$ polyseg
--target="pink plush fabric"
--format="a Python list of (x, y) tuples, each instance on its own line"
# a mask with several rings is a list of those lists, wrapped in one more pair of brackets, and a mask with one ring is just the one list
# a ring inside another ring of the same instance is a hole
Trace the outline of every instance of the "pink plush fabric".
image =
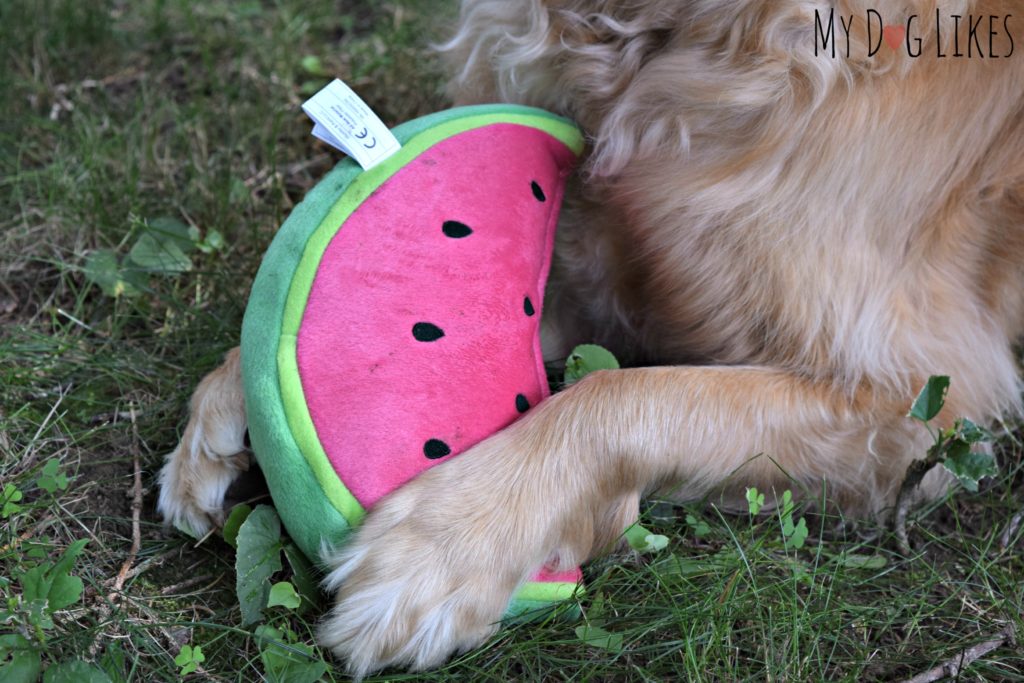
[[(441, 141), (398, 172), (352, 214), (326, 250), (310, 294), (297, 341), (298, 366), (306, 401), (321, 444), (342, 482), (365, 508), (432, 465), (458, 454), (514, 421), (523, 409), (537, 405), (549, 393), (540, 350), (539, 327), (544, 290), (565, 180), (576, 160), (569, 149), (542, 131), (512, 124), (494, 124)], [(540, 576), (540, 580), (576, 581), (580, 570)]]

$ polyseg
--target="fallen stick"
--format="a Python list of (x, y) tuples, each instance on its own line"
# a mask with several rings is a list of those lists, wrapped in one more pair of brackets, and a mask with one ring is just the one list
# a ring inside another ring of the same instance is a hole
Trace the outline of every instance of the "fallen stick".
[(929, 471), (939, 463), (941, 456), (941, 451), (937, 444), (928, 450), (926, 457), (920, 460), (914, 460), (908, 467), (897, 497), (893, 522), (893, 530), (896, 536), (899, 550), (904, 556), (908, 556), (912, 553), (907, 532), (907, 519), (910, 507), (913, 501), (911, 494)]
[(1006, 625), (995, 637), (966, 649), (941, 664), (904, 681), (903, 683), (932, 683), (948, 677), (957, 677), (967, 667), (977, 660), (1005, 644), (1014, 642), (1015, 629), (1012, 623)]
[(1024, 511), (1019, 511), (1011, 519), (1003, 533), (1000, 540), (1000, 550), (1006, 550), (1010, 545), (1013, 537), (1019, 528), (1024, 517)]
[(133, 460), (133, 470), (134, 476), (132, 510), (132, 543), (129, 553), (118, 574), (113, 587), (115, 592), (121, 591), (134, 564), (141, 545), (141, 534), (140, 523), (143, 504), (143, 496), (141, 474), (138, 430), (134, 408), (130, 408), (130, 418), (132, 426), (132, 445), (131, 449)]
[[(97, 624), (100, 625), (111, 617), (112, 611), (112, 605), (118, 602), (124, 585), (130, 574), (141, 545), (141, 533), (140, 524), (143, 501), (138, 430), (134, 408), (130, 408), (130, 416), (132, 427), (132, 442), (131, 447), (134, 474), (132, 512), (132, 542), (128, 556), (122, 565), (113, 583), (112, 589), (106, 596), (106, 600), (97, 611)], [(99, 633), (88, 649), (89, 657), (94, 660), (103, 644)]]

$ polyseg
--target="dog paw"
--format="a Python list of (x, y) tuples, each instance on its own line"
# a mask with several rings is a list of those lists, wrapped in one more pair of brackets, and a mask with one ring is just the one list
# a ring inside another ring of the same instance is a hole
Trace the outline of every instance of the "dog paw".
[[(329, 590), (337, 590), (336, 605), (318, 630), (320, 643), (348, 662), (349, 672), (358, 678), (390, 665), (419, 670), (440, 666), (450, 655), (476, 647), (494, 633), (515, 590), (544, 564), (555, 570), (574, 567), (588, 555), (594, 538), (593, 514), (565, 496), (555, 505), (560, 481), (539, 476), (528, 455), (502, 446), (502, 438), (493, 438), (467, 452), (426, 472), (378, 502), (344, 550), (325, 559), (332, 570), (325, 582)], [(588, 517), (580, 523), (576, 512)]]
[(224, 364), (201, 381), (192, 398), (192, 411), (181, 442), (168, 456), (159, 476), (160, 491), (157, 506), (165, 521), (195, 536), (202, 536), (212, 528), (223, 524), (225, 513), (225, 496), (232, 483), (249, 469), (250, 457), (245, 442), (246, 422), (237, 348), (228, 353)]
[(331, 571), (325, 582), (328, 590), (337, 591), (336, 604), (319, 629), (319, 642), (347, 661), (350, 673), (357, 678), (391, 665), (421, 670), (442, 665), (451, 655), (474, 648), (495, 633), (515, 591), (541, 567), (560, 572), (578, 566), (595, 552), (607, 550), (621, 538), (622, 531), (637, 518), (638, 491), (603, 486), (596, 459), (583, 457), (573, 441), (562, 438), (555, 419), (544, 419), (549, 410), (542, 405), (537, 413), (454, 458), (427, 471), (378, 502), (342, 551), (324, 556)]
[(217, 454), (212, 457), (202, 446), (194, 451), (183, 442), (168, 457), (168, 462), (161, 471), (159, 477), (160, 490), (157, 507), (166, 522), (196, 537), (204, 536), (211, 528), (221, 526), (225, 518), (225, 495), (232, 483), (249, 468), (249, 453), (241, 452), (228, 456)]

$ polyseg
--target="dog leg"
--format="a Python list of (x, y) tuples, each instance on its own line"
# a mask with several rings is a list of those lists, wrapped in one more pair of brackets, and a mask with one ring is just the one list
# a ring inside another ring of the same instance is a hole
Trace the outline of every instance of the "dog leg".
[(348, 661), (349, 670), (357, 677), (389, 665), (406, 665), (418, 670), (442, 664), (450, 654), (476, 646), (493, 632), (514, 589), (543, 563), (572, 566), (601, 551), (603, 542), (622, 533), (624, 504), (634, 505), (639, 494), (672, 484), (681, 497), (694, 498), (713, 491), (754, 485), (763, 490), (799, 489), (786, 476), (813, 485), (828, 477), (835, 493), (881, 507), (892, 495), (891, 485), (927, 435), (904, 418), (910, 399), (887, 402), (869, 395), (850, 398), (830, 388), (778, 370), (749, 367), (665, 367), (599, 372), (539, 405), (528, 416), (458, 457), (428, 471), (378, 503), (346, 549), (327, 561), (333, 568), (326, 585), (337, 593), (337, 604), (320, 629), (320, 642)]
[(159, 476), (160, 491), (157, 507), (167, 522), (186, 527), (199, 536), (224, 522), (224, 497), (230, 484), (249, 468), (249, 456), (244, 442), (246, 422), (239, 353), (237, 347), (229, 351), (222, 365), (204, 377), (197, 387), (191, 399), (191, 414), (183, 436), (176, 449), (169, 454)]

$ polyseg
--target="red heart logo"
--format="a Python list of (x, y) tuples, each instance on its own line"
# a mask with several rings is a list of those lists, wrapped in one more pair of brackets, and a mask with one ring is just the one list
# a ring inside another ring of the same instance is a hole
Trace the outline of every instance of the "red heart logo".
[(892, 25), (883, 27), (883, 37), (885, 41), (892, 50), (896, 51), (903, 40), (905, 36), (906, 30), (904, 26), (890, 26)]

